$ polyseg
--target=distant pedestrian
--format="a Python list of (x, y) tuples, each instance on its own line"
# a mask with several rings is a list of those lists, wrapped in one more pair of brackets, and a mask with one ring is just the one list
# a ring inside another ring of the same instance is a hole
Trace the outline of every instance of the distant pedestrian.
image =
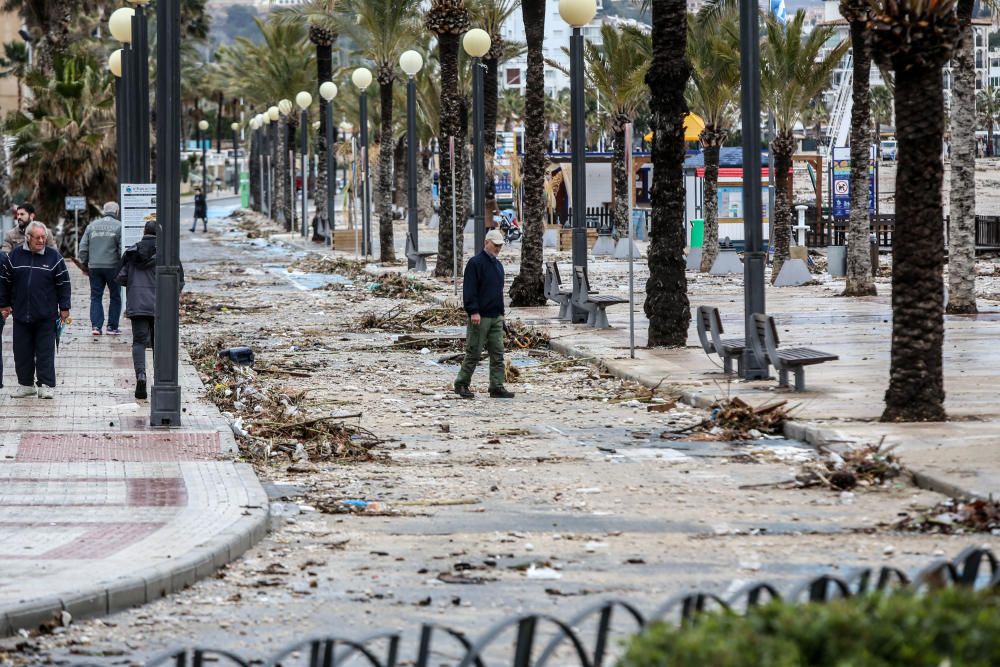
[(206, 195), (200, 188), (196, 187), (194, 201), (194, 213), (191, 231), (192, 233), (196, 231), (196, 226), (199, 219), (203, 222), (203, 231), (207, 233), (207, 200)]
[(16, 373), (20, 385), (10, 394), (15, 398), (35, 396), (45, 399), (54, 398), (55, 376), (55, 348), (57, 327), (69, 321), (71, 302), (71, 284), (66, 264), (57, 250), (46, 246), (48, 231), (44, 224), (35, 221), (26, 225), (26, 242), (0, 259), (0, 317), (6, 318), (13, 313), (13, 348)]
[[(128, 248), (122, 258), (122, 265), (116, 279), (119, 285), (126, 288), (126, 315), (131, 321), (133, 333), (132, 355), (136, 378), (135, 399), (147, 399), (146, 349), (154, 346), (155, 305), (156, 297), (156, 221), (146, 222), (142, 239), (136, 244)], [(181, 266), (180, 287), (184, 287), (183, 270)]]
[(107, 326), (108, 335), (116, 336), (120, 335), (119, 325), (122, 305), (121, 290), (115, 282), (120, 265), (122, 224), (118, 218), (119, 206), (116, 202), (106, 202), (103, 208), (103, 217), (93, 221), (88, 225), (79, 245), (79, 259), (82, 269), (89, 277), (91, 291), (90, 298), (90, 316), (93, 336), (101, 336), (105, 320), (103, 304), (103, 299), (105, 288), (110, 292)]
[(454, 385), (454, 391), (463, 398), (473, 398), (474, 394), (470, 388), (471, 378), (478, 364), (484, 346), (489, 354), (489, 395), (494, 398), (511, 398), (515, 395), (504, 388), (505, 373), (503, 341), (504, 333), (504, 303), (503, 298), (504, 268), (497, 258), (504, 244), (504, 236), (500, 231), (493, 229), (486, 234), (484, 248), (467, 263), (464, 276), (464, 308), (469, 316), (467, 327), (465, 357)]
[[(0, 251), (9, 253), (16, 247), (23, 245), (25, 240), (25, 230), (28, 224), (36, 219), (36, 212), (34, 207), (29, 203), (24, 203), (16, 207), (16, 218), (17, 224), (5, 234), (3, 242)], [(50, 233), (46, 241), (49, 247), (56, 248), (55, 242)]]

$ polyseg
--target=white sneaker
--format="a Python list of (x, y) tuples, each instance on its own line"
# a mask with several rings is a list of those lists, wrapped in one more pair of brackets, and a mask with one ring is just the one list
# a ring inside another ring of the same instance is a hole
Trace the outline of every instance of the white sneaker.
[(40, 399), (54, 399), (54, 388), (42, 385), (38, 387), (37, 394)]
[(32, 397), (36, 395), (36, 388), (32, 386), (17, 385), (11, 392), (11, 397), (16, 398)]

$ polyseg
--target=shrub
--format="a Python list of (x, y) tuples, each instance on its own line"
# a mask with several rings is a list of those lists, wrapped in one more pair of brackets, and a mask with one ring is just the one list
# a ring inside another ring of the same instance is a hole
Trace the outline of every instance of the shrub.
[(751, 609), (745, 616), (724, 612), (702, 615), (692, 624), (679, 628), (662, 623), (653, 624), (630, 642), (620, 667), (807, 667), (876, 667), (905, 665), (909, 667), (984, 667), (1000, 664), (1000, 592), (993, 590), (977, 592), (955, 587), (921, 595), (905, 592), (877, 594), (826, 603), (793, 604), (774, 602)]

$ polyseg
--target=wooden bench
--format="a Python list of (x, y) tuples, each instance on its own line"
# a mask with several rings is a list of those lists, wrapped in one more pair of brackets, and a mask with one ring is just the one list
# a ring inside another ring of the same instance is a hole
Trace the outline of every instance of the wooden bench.
[(606, 295), (601, 295), (590, 292), (588, 279), (584, 268), (580, 266), (574, 266), (574, 289), (572, 293), (576, 296), (571, 298), (573, 304), (589, 313), (587, 324), (593, 327), (601, 329), (610, 327), (605, 311), (608, 306), (624, 303), (629, 303), (627, 299)]
[[(572, 249), (573, 228), (560, 227), (559, 233), (558, 246), (557, 250), (562, 251), (568, 251)], [(597, 240), (597, 232), (596, 228), (587, 228), (586, 233), (586, 245), (589, 250)]]
[(745, 340), (733, 338), (727, 339), (722, 338), (723, 329), (720, 314), (718, 308), (710, 306), (699, 306), (697, 310), (697, 330), (700, 342), (707, 355), (715, 353), (723, 360), (723, 367), (726, 374), (732, 374), (732, 359), (737, 360), (737, 372), (741, 377), (743, 374), (743, 365), (742, 360), (745, 347)]
[(436, 256), (437, 252), (420, 252), (414, 245), (411, 236), (407, 233), (406, 238), (405, 255), (407, 259), (413, 262), (415, 271), (427, 271), (426, 258)]
[(557, 263), (554, 261), (546, 262), (546, 268), (544, 280), (544, 291), (546, 298), (555, 302), (560, 305), (559, 319), (569, 319), (570, 315), (570, 303), (572, 292), (568, 290), (561, 289), (561, 280), (559, 274)]
[(753, 335), (751, 342), (754, 353), (762, 367), (769, 361), (779, 373), (779, 387), (788, 388), (788, 372), (792, 371), (795, 376), (795, 391), (805, 391), (804, 367), (838, 359), (837, 355), (806, 348), (779, 348), (780, 343), (774, 319), (772, 316), (757, 313), (752, 316), (751, 331)]

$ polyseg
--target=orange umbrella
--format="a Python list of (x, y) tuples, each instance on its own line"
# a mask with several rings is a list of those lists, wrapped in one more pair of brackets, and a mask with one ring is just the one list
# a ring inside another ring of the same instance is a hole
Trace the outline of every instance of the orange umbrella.
[[(684, 123), (685, 135), (684, 142), (691, 142), (698, 141), (701, 133), (705, 127), (705, 123), (703, 119), (694, 113), (690, 113), (685, 116)], [(644, 136), (644, 141), (651, 142), (653, 138), (653, 132), (651, 131)]]

